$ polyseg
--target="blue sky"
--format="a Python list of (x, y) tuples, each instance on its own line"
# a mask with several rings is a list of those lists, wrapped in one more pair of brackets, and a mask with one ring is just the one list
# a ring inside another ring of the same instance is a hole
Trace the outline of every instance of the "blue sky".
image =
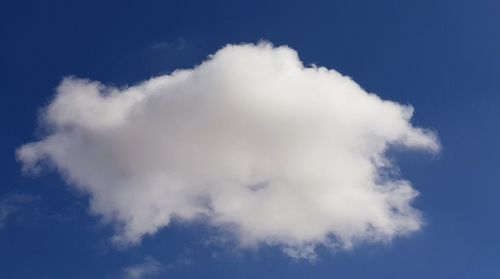
[[(277, 278), (495, 278), (500, 272), (498, 251), (500, 247), (498, 168), (500, 134), (497, 107), (500, 102), (500, 38), (498, 34), (500, 5), (493, 1), (222, 1), (50, 1), (3, 1), (0, 5), (0, 66), (3, 107), (0, 111), (3, 131), (0, 141), (2, 175), (0, 180), (0, 278)], [(89, 195), (70, 186), (53, 168), (47, 167), (35, 176), (24, 175), (14, 150), (26, 143), (42, 139), (46, 132), (36, 121), (41, 109), (53, 100), (56, 88), (64, 77), (75, 76), (122, 88), (182, 68), (192, 68), (227, 44), (256, 43), (262, 40), (271, 41), (275, 46), (286, 45), (295, 50), (305, 65), (314, 64), (336, 70), (350, 77), (366, 90), (385, 99), (414, 106), (413, 125), (437, 131), (443, 149), (437, 154), (395, 151), (391, 156), (402, 174), (420, 194), (412, 205), (423, 214), (423, 224), (419, 230), (384, 243), (361, 244), (351, 250), (332, 251), (321, 246), (317, 249), (318, 259), (314, 261), (291, 259), (276, 246), (263, 244), (250, 249), (241, 249), (234, 242), (215, 241), (221, 234), (221, 228), (199, 223), (175, 222), (131, 246), (118, 247), (110, 240), (116, 233), (115, 224), (89, 213)]]

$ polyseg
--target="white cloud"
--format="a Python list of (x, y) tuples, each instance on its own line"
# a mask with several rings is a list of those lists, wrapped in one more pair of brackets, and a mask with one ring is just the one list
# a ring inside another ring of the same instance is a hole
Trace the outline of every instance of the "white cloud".
[(140, 279), (151, 278), (161, 273), (165, 269), (164, 265), (155, 259), (150, 257), (146, 257), (143, 262), (124, 268), (122, 271), (125, 279)]
[(389, 174), (394, 168), (385, 155), (387, 148), (395, 145), (408, 148), (435, 151), (440, 147), (433, 132), (411, 126), (412, 107), (385, 100), (365, 91), (348, 77), (322, 67), (304, 67), (293, 49), (262, 44), (228, 45), (195, 68), (153, 78), (135, 86), (124, 88), (108, 87), (94, 81), (66, 77), (57, 89), (57, 94), (45, 111), (42, 122), (48, 127), (48, 134), (39, 141), (27, 144), (18, 149), (17, 154), (27, 170), (39, 167), (42, 162), (55, 166), (73, 187), (89, 194), (92, 212), (117, 225), (116, 241), (123, 244), (138, 243), (144, 235), (151, 234), (168, 225), (173, 218), (186, 221), (202, 218), (212, 226), (227, 228), (244, 247), (262, 243), (279, 246), (292, 257), (311, 257), (317, 245), (348, 249), (353, 245), (364, 242), (384, 241), (418, 230), (421, 226), (420, 214), (410, 204), (417, 194), (408, 181)]

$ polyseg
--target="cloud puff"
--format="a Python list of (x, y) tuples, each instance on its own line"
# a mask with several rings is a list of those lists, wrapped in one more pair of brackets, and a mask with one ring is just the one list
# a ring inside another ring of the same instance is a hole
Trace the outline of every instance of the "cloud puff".
[(357, 243), (383, 241), (418, 230), (422, 224), (419, 214), (410, 204), (417, 194), (409, 182), (391, 174), (394, 167), (385, 154), (390, 146), (433, 151), (440, 149), (436, 137), (431, 131), (411, 126), (412, 107), (385, 100), (365, 91), (351, 79), (333, 70), (315, 66), (305, 67), (294, 50), (286, 46), (274, 47), (268, 43), (227, 45), (197, 67), (153, 78), (134, 86), (123, 88), (108, 87), (98, 82), (74, 78), (65, 78), (57, 89), (56, 96), (44, 111), (42, 122), (47, 128), (47, 135), (40, 140), (20, 147), (16, 153), (28, 171), (45, 163), (54, 166), (71, 186), (89, 194), (92, 212), (117, 225), (116, 241), (123, 244), (140, 242), (144, 235), (153, 234), (173, 220), (189, 221), (201, 218), (214, 227), (225, 228), (245, 247), (262, 243), (281, 246), (290, 256), (303, 257), (312, 256), (317, 245), (348, 249)]
[(122, 271), (125, 279), (141, 279), (150, 278), (154, 277), (162, 272), (166, 268), (163, 264), (155, 259), (150, 257), (146, 257), (143, 262), (124, 268)]

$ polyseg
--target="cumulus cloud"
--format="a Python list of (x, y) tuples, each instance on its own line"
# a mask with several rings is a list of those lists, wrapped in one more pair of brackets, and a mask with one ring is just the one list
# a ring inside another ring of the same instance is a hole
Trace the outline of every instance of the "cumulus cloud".
[(293, 49), (285, 46), (275, 47), (268, 43), (227, 45), (196, 67), (152, 78), (134, 86), (119, 88), (106, 86), (98, 82), (70, 77), (64, 79), (57, 89), (57, 93), (42, 115), (42, 123), (47, 129), (46, 137), (17, 149), (17, 155), (26, 170), (36, 169), (42, 165), (52, 165), (72, 186), (89, 195), (91, 211), (117, 226), (115, 241), (123, 244), (138, 243), (145, 235), (153, 234), (176, 219), (181, 221), (204, 220), (208, 225), (226, 229), (243, 247), (264, 244), (281, 246), (287, 254), (297, 257), (310, 257), (318, 245), (347, 249), (358, 243), (384, 241), (418, 230), (422, 225), (420, 213), (410, 205), (417, 193), (410, 183), (394, 174), (395, 167), (385, 154), (389, 147), (394, 146), (435, 152), (439, 149), (437, 138), (431, 131), (413, 126), (410, 122), (413, 112), (413, 107), (385, 100), (364, 90), (352, 80), (334, 70), (313, 66), (304, 66)]
[(161, 273), (165, 268), (165, 267), (162, 263), (151, 257), (146, 257), (143, 262), (127, 267), (122, 270), (125, 279), (141, 279), (152, 278)]

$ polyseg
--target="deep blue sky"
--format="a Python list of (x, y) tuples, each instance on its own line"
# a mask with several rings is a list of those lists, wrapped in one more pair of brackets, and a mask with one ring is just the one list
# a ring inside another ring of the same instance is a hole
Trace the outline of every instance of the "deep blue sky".
[[(0, 152), (0, 203), (8, 214), (0, 222), (0, 278), (74, 279), (81, 278), (120, 278), (125, 267), (139, 263), (149, 256), (169, 266), (158, 278), (476, 278), (498, 278), (500, 274), (500, 190), (499, 149), (500, 61), (500, 3), (496, 1), (429, 0), (413, 1), (42, 1), (4, 1), (0, 5), (0, 90), (2, 94)], [(170, 227), (147, 239), (139, 246), (121, 250), (111, 246), (112, 227), (87, 214), (87, 197), (70, 190), (56, 174), (48, 171), (36, 177), (23, 176), (13, 154), (16, 148), (37, 136), (37, 114), (39, 109), (49, 102), (62, 76), (73, 75), (122, 86), (179, 68), (192, 67), (227, 43), (256, 42), (262, 39), (270, 40), (276, 45), (286, 44), (295, 49), (306, 64), (313, 63), (335, 69), (350, 76), (367, 90), (387, 99), (413, 105), (416, 111), (414, 124), (437, 130), (443, 146), (442, 152), (437, 156), (406, 154), (397, 157), (403, 176), (411, 181), (421, 194), (414, 205), (424, 213), (427, 225), (419, 232), (386, 245), (367, 245), (349, 252), (323, 253), (318, 263), (296, 262), (286, 257), (278, 249), (264, 247), (256, 251), (235, 251), (230, 247), (203, 245), (206, 228), (180, 225)]]

